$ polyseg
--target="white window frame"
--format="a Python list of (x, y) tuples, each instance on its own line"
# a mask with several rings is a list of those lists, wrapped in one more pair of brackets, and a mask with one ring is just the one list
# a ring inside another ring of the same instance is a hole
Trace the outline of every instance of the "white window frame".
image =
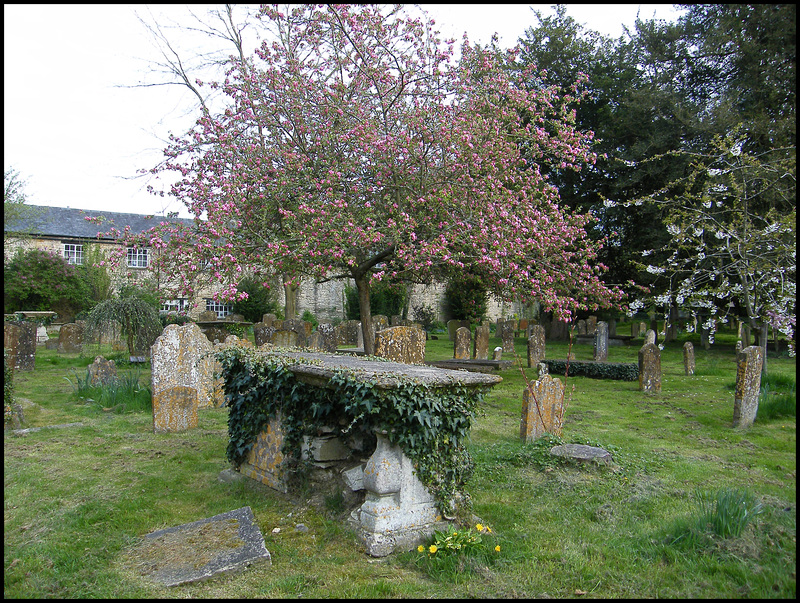
[(220, 319), (224, 318), (232, 312), (232, 308), (230, 304), (225, 304), (227, 303), (217, 301), (212, 298), (206, 298), (206, 311), (213, 311), (217, 314), (217, 318)]
[(141, 248), (127, 247), (127, 267), (143, 269), (149, 267), (149, 248)]
[(167, 312), (175, 311), (181, 313), (187, 312), (189, 307), (189, 300), (186, 298), (176, 298), (178, 299), (165, 300), (162, 305), (161, 310)]
[(62, 248), (62, 254), (69, 264), (78, 265), (83, 265), (83, 244), (79, 243), (63, 243)]

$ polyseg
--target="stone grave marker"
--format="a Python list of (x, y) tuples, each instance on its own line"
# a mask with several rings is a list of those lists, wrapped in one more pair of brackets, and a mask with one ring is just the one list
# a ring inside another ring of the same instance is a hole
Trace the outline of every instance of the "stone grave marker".
[(648, 393), (656, 393), (661, 391), (661, 367), (660, 350), (655, 344), (649, 343), (645, 343), (638, 353), (639, 385), (639, 390)]
[(589, 316), (586, 320), (586, 325), (587, 333), (585, 334), (591, 335), (595, 334), (596, 330), (597, 322), (597, 316)]
[(502, 357), (503, 348), (500, 346), (494, 347), (492, 359), (495, 361), (500, 361)]
[(26, 321), (19, 322), (4, 322), (4, 347), (8, 352), (8, 360), (9, 366), (16, 370), (34, 370), (35, 366), (36, 338), (36, 324)]
[(459, 327), (456, 331), (454, 343), (454, 359), (470, 359), (470, 345), (471, 333), (469, 328), (465, 327)]
[(407, 364), (424, 364), (426, 334), (424, 330), (413, 327), (398, 326), (383, 329), (375, 334), (375, 355), (390, 360)]
[(273, 333), (271, 339), (272, 344), (277, 347), (300, 347), (300, 335), (296, 330), (276, 329)]
[(376, 333), (384, 329), (389, 328), (389, 321), (388, 317), (384, 315), (377, 314), (372, 316), (372, 320), (373, 328), (374, 332)]
[(271, 344), (271, 339), (275, 329), (270, 325), (263, 321), (254, 324), (253, 327), (255, 346), (259, 347), (265, 344)]
[(683, 346), (683, 352), (684, 370), (686, 376), (690, 376), (694, 375), (695, 369), (695, 360), (693, 344), (690, 342), (685, 342)]
[(196, 428), (198, 421), (198, 390), (192, 387), (177, 385), (153, 394), (153, 429), (155, 433), (176, 433)]
[(460, 326), (460, 320), (452, 319), (447, 322), (448, 336), (450, 341), (455, 341), (455, 335), (457, 330)]
[(613, 459), (610, 453), (602, 448), (585, 445), (575, 444), (566, 444), (553, 447), (550, 451), (551, 455), (571, 460), (581, 464), (589, 464), (593, 463), (597, 464), (606, 465), (613, 463)]
[(475, 336), (473, 343), (473, 347), (472, 358), (483, 360), (488, 360), (488, 351), (490, 332), (490, 327), (487, 325), (481, 325), (476, 327)]
[(523, 334), (527, 337), (528, 334), (529, 320), (525, 318), (523, 318), (518, 321), (517, 328), (517, 332)]
[(84, 325), (77, 323), (69, 323), (62, 325), (59, 334), (59, 342), (57, 352), (62, 353), (80, 353), (82, 350), (84, 334)]
[(586, 335), (587, 333), (587, 325), (585, 319), (581, 319), (577, 321), (577, 323), (576, 330), (578, 335)]
[(603, 362), (607, 361), (608, 357), (609, 333), (608, 323), (604, 321), (599, 321), (595, 326), (594, 357), (593, 356), (594, 361)]
[(116, 380), (118, 375), (116, 366), (114, 360), (108, 360), (101, 356), (97, 356), (92, 364), (88, 366), (88, 372), (90, 379), (90, 383), (92, 386), (113, 384)]
[(763, 361), (763, 349), (759, 346), (749, 346), (736, 353), (737, 371), (734, 402), (734, 412), (733, 423), (734, 427), (749, 428), (753, 423), (757, 414), (760, 391), (761, 374)]
[(502, 351), (505, 353), (513, 353), (515, 349), (514, 344), (515, 322), (510, 320), (507, 320), (502, 323), (501, 331)]
[(649, 329), (645, 332), (644, 345), (652, 344), (656, 344), (657, 340), (656, 333), (653, 329)]
[(129, 565), (140, 575), (165, 586), (174, 586), (206, 580), (220, 574), (234, 572), (245, 568), (255, 562), (262, 562), (271, 565), (271, 556), (265, 545), (263, 537), (255, 521), (251, 508), (248, 506), (201, 520), (174, 527), (158, 530), (144, 536), (142, 542), (135, 546), (127, 556)]
[(638, 322), (635, 322), (631, 323), (631, 337), (634, 338), (638, 338), (639, 334), (639, 324)]
[(527, 347), (527, 362), (529, 368), (537, 366), (541, 361), (545, 359), (545, 345), (546, 347), (545, 329), (540, 325), (531, 325), (528, 330)]
[(273, 321), (277, 319), (276, 315), (272, 313), (267, 313), (262, 316), (262, 318), (261, 322), (265, 324), (267, 326), (272, 326)]
[(547, 433), (555, 435), (561, 435), (563, 424), (564, 385), (561, 380), (548, 374), (544, 374), (524, 390), (520, 428), (520, 436), (523, 443), (529, 443)]
[(217, 315), (215, 311), (211, 310), (207, 310), (199, 313), (198, 317), (198, 321), (203, 322), (208, 322), (217, 321)]

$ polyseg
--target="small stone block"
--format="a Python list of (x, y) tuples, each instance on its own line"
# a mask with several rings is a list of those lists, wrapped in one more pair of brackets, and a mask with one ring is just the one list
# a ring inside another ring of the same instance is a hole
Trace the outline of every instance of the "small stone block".
[(574, 460), (580, 463), (588, 463), (595, 462), (601, 464), (610, 464), (613, 460), (611, 454), (604, 449), (585, 445), (571, 444), (556, 446), (549, 451), (553, 455), (568, 459)]

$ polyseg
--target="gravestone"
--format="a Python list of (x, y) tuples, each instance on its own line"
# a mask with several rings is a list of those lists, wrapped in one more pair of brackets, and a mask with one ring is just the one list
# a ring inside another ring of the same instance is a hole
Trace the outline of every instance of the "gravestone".
[(334, 328), (332, 324), (326, 323), (322, 323), (318, 325), (317, 331), (312, 332), (308, 340), (308, 347), (319, 351), (330, 352), (337, 352), (337, 342)]
[(590, 335), (594, 335), (596, 331), (597, 321), (597, 316), (589, 316), (586, 320), (586, 330), (587, 328), (586, 334)]
[(8, 360), (9, 366), (16, 370), (34, 370), (35, 366), (36, 338), (36, 327), (35, 323), (24, 321), (19, 322), (4, 322), (4, 348), (8, 353)]
[(142, 541), (133, 548), (130, 563), (135, 572), (155, 582), (168, 587), (206, 580), (214, 576), (242, 570), (255, 562), (263, 562), (271, 566), (271, 558), (250, 507), (244, 507), (205, 519), (169, 528), (158, 530), (145, 535)]
[(207, 310), (199, 313), (198, 317), (198, 321), (202, 322), (206, 322), (217, 321), (217, 315), (215, 311), (211, 310)]
[(83, 324), (75, 323), (68, 323), (61, 326), (59, 333), (59, 342), (57, 352), (62, 353), (80, 353), (82, 350), (84, 334), (84, 328)]
[(593, 464), (608, 465), (612, 463), (613, 459), (610, 453), (602, 448), (585, 445), (575, 444), (566, 444), (553, 447), (550, 451), (551, 455), (571, 460), (580, 464)]
[(363, 344), (363, 337), (361, 333), (361, 325), (359, 320), (346, 320), (335, 327), (338, 346), (357, 347), (361, 347)]
[(49, 338), (46, 327), (43, 325), (39, 325), (36, 330), (36, 344), (43, 344), (47, 342)]
[(760, 386), (763, 358), (763, 349), (759, 346), (748, 346), (737, 353), (737, 371), (735, 391), (733, 427), (749, 428), (753, 423), (757, 414), (760, 391)]
[(653, 329), (648, 329), (645, 333), (644, 345), (652, 344), (656, 344), (657, 340), (656, 333)]
[(372, 316), (373, 331), (376, 333), (384, 329), (389, 328), (389, 322), (388, 317), (384, 315), (377, 314)]
[(117, 369), (114, 360), (108, 360), (101, 356), (97, 356), (92, 364), (88, 366), (88, 372), (91, 386), (103, 385), (102, 386), (113, 384), (117, 378)]
[(494, 347), (492, 359), (495, 361), (500, 361), (502, 357), (503, 348), (500, 346)]
[(694, 375), (695, 369), (695, 360), (693, 344), (690, 342), (685, 342), (683, 346), (683, 352), (684, 370), (686, 376), (690, 376)]
[(561, 380), (548, 374), (544, 374), (524, 390), (520, 428), (520, 436), (523, 443), (529, 443), (547, 433), (557, 436), (561, 434), (563, 425), (564, 397), (564, 385)]
[(577, 323), (576, 330), (578, 335), (586, 335), (587, 333), (587, 325), (585, 320), (581, 319), (577, 321)]
[(639, 328), (640, 324), (638, 322), (634, 322), (632, 323), (631, 324), (631, 337), (634, 338), (638, 338), (639, 334)]
[(502, 351), (506, 353), (512, 353), (515, 351), (514, 344), (515, 322), (510, 320), (507, 320), (502, 323), (501, 330)]
[(473, 343), (473, 347), (472, 358), (483, 360), (488, 360), (488, 352), (490, 332), (490, 327), (487, 325), (481, 325), (476, 327), (475, 336)]
[(639, 323), (639, 333), (645, 335), (646, 337), (647, 326), (645, 322), (641, 321)]
[(151, 385), (154, 408), (156, 404), (156, 398), (176, 387), (186, 387), (197, 391), (196, 402), (200, 407), (222, 406), (222, 395), (219, 382), (214, 379), (215, 363), (213, 356), (213, 346), (195, 323), (188, 323), (182, 326), (174, 324), (167, 326), (151, 348)]
[(264, 321), (253, 324), (253, 329), (255, 346), (259, 347), (265, 344), (271, 344), (271, 339), (275, 329)]
[(186, 431), (197, 427), (198, 417), (198, 390), (192, 387), (180, 386), (174, 386), (153, 394), (153, 429), (155, 433), (174, 433)]
[(305, 347), (300, 345), (300, 335), (297, 331), (289, 329), (275, 329), (272, 335), (270, 343), (277, 347), (282, 347), (286, 348), (291, 347)]
[(461, 325), (460, 320), (452, 319), (447, 322), (448, 336), (449, 340), (455, 342), (455, 335), (457, 330)]
[(528, 334), (529, 320), (525, 318), (523, 318), (518, 321), (517, 328), (518, 332), (523, 334), (527, 337)]
[[(287, 344), (291, 346), (304, 347), (307, 345), (307, 334), (311, 332), (312, 323), (298, 319), (287, 319), (282, 321), (282, 325), (277, 329), (284, 331), (294, 331), (297, 335), (294, 344)], [(273, 342), (276, 345), (285, 345), (281, 344)], [(287, 340), (292, 338), (289, 335)], [(273, 334), (273, 339), (276, 337)], [(283, 336), (277, 336), (280, 338)]]
[(550, 336), (547, 338), (556, 341), (561, 341), (569, 339), (570, 335), (570, 325), (565, 321), (556, 319), (552, 321)]
[(661, 367), (660, 350), (655, 344), (649, 343), (645, 343), (638, 353), (639, 383), (639, 390), (648, 393), (656, 393), (661, 391)]
[(375, 355), (397, 362), (408, 364), (424, 364), (426, 335), (424, 330), (413, 327), (398, 326), (383, 329), (375, 334)]
[(528, 330), (527, 349), (527, 362), (529, 368), (537, 366), (541, 361), (545, 359), (545, 350), (546, 340), (544, 327), (537, 325), (531, 325)]
[(612, 318), (608, 320), (608, 333), (609, 337), (616, 337), (617, 333), (617, 320)]
[(273, 321), (277, 319), (276, 315), (272, 313), (265, 313), (262, 317), (261, 323), (262, 322), (263, 323), (267, 326), (272, 326)]
[(470, 359), (470, 345), (471, 333), (469, 328), (465, 327), (459, 327), (456, 331), (454, 345), (454, 359)]
[(608, 357), (609, 334), (607, 321), (599, 321), (595, 326), (594, 357), (593, 356), (594, 361), (603, 362), (607, 361)]

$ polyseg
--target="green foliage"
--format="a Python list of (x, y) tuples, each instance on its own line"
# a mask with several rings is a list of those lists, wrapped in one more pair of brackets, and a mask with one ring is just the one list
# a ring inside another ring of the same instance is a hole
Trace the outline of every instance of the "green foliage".
[(422, 304), (413, 307), (414, 313), (414, 320), (420, 323), (425, 331), (430, 332), (433, 328), (436, 321), (436, 314), (432, 307)]
[(423, 384), (403, 379), (398, 387), (389, 389), (376, 387), (375, 382), (356, 378), (344, 371), (335, 372), (325, 389), (310, 386), (297, 381), (287, 367), (293, 361), (273, 352), (269, 355), (240, 347), (234, 346), (217, 353), (225, 380), (226, 401), (229, 408), (229, 441), (226, 454), (233, 465), (241, 464), (253, 446), (256, 436), (279, 411), (284, 433), (284, 453), (291, 463), (299, 464), (299, 446), (303, 435), (314, 435), (319, 426), (336, 425), (342, 416), (351, 421), (344, 434), (371, 434), (379, 430), (384, 431), (390, 442), (399, 446), (414, 463), (418, 477), (429, 488), (446, 515), (466, 513), (471, 503), (463, 488), (474, 467), (465, 443), (478, 405), (485, 391), (456, 385), (449, 388), (432, 390)]
[(4, 424), (8, 422), (13, 412), (14, 395), (13, 378), (13, 370), (9, 365), (7, 352), (4, 348)]
[(261, 321), (264, 314), (271, 313), (277, 314), (278, 310), (278, 305), (272, 290), (263, 286), (262, 282), (250, 277), (246, 277), (239, 282), (237, 286), (237, 291), (248, 293), (248, 298), (243, 300), (233, 302), (233, 312), (243, 315), (246, 321), (256, 323)]
[[(394, 315), (402, 315), (408, 301), (408, 291), (406, 285), (399, 283), (391, 283), (384, 281), (379, 281), (371, 285), (370, 292), (370, 310), (372, 315), (384, 315), (390, 318)], [(357, 291), (355, 287), (345, 286), (345, 310), (348, 320), (360, 320), (361, 316)]]
[(434, 578), (452, 581), (471, 578), (474, 573), (482, 573), (500, 557), (502, 549), (491, 527), (479, 523), (472, 526), (458, 526), (451, 524), (444, 530), (436, 530), (425, 545), (418, 545), (417, 556), (414, 560), (415, 565)]
[(78, 398), (95, 404), (105, 410), (118, 413), (129, 412), (152, 412), (152, 389), (147, 385), (140, 385), (141, 372), (138, 370), (120, 375), (110, 383), (93, 385), (87, 368), (85, 377), (80, 377), (75, 369), (73, 369), (74, 383), (69, 378), (65, 377), (73, 387), (73, 395)]
[(302, 315), (301, 320), (312, 323), (314, 330), (318, 327), (319, 323), (316, 317), (308, 310), (304, 310)]
[(468, 320), (472, 323), (479, 323), (486, 317), (488, 301), (487, 289), (480, 278), (472, 275), (462, 275), (449, 280), (445, 293), (445, 301), (448, 313), (451, 318), (461, 320)]
[[(584, 361), (569, 361), (569, 376), (583, 376), (598, 379), (609, 379), (629, 381), (634, 381), (638, 379), (638, 364), (634, 363), (619, 363)], [(547, 364), (549, 373), (556, 376), (565, 375), (567, 370), (567, 361), (563, 360), (542, 360)]]
[(143, 301), (153, 308), (158, 312), (161, 306), (161, 295), (159, 291), (157, 282), (152, 278), (143, 278), (129, 277), (128, 281), (120, 285), (118, 289), (118, 297), (125, 300), (130, 299), (138, 299)]
[(796, 379), (788, 375), (774, 374), (762, 375), (761, 386), (756, 422), (763, 422), (782, 417), (796, 417)]
[(78, 266), (70, 265), (60, 254), (37, 249), (20, 249), (4, 269), (4, 310), (7, 314), (17, 310), (57, 311), (63, 318), (70, 317), (92, 306), (91, 291)]
[(161, 333), (163, 329), (158, 312), (146, 299), (132, 296), (119, 299), (111, 299), (100, 303), (91, 310), (87, 316), (87, 332), (100, 332), (105, 323), (115, 320), (121, 324), (122, 332), (126, 336), (128, 348), (131, 355), (146, 355), (155, 340)]
[(93, 302), (99, 302), (111, 298), (112, 294), (112, 287), (111, 278), (105, 265), (100, 263), (105, 261), (105, 256), (98, 245), (87, 242), (83, 244), (83, 264), (80, 269), (89, 289), (89, 293)]
[(172, 324), (176, 324), (181, 326), (194, 321), (186, 314), (173, 312), (163, 312), (159, 312), (159, 317), (162, 327)]

